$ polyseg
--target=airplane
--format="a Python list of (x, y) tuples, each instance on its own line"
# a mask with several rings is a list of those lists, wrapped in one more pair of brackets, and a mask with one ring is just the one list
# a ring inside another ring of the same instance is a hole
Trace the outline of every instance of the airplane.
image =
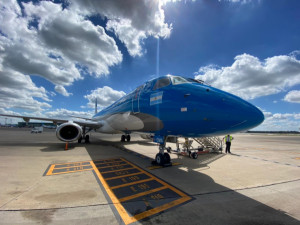
[(168, 138), (176, 137), (193, 138), (224, 135), (237, 132), (248, 130), (257, 126), (264, 121), (264, 115), (260, 110), (248, 102), (234, 95), (213, 87), (199, 80), (179, 76), (167, 75), (150, 80), (138, 87), (132, 92), (124, 96), (111, 105), (97, 113), (97, 103), (96, 101), (95, 114), (91, 119), (83, 118), (86, 121), (73, 121), (58, 119), (0, 114), (1, 116), (22, 118), (27, 122), (32, 119), (51, 121), (54, 123), (60, 123), (56, 130), (56, 135), (58, 139), (64, 142), (82, 141), (89, 142), (89, 136), (87, 133), (94, 129), (97, 132), (111, 134), (121, 134), (121, 141), (130, 141), (132, 132), (143, 134), (142, 137), (152, 137), (154, 142), (159, 143), (159, 153), (156, 153), (155, 162), (160, 165), (164, 165), (170, 163), (170, 155), (164, 152)]

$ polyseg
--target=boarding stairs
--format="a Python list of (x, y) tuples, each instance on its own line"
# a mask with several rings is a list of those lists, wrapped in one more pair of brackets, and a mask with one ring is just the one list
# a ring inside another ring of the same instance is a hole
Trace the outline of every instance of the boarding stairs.
[(195, 141), (200, 145), (203, 150), (207, 150), (207, 149), (211, 152), (217, 153), (222, 152), (223, 148), (223, 141), (219, 137), (213, 136), (215, 137), (208, 137), (194, 138), (194, 142)]

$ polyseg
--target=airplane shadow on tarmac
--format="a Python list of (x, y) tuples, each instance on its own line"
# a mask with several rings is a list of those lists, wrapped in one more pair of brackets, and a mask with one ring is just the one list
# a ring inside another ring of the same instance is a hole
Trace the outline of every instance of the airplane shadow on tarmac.
[[(224, 156), (224, 154), (211, 156), (201, 162), (200, 155), (198, 159), (183, 160), (182, 156), (172, 160), (176, 162), (182, 162), (186, 170), (179, 169), (179, 166), (168, 167), (150, 171), (146, 168), (151, 165), (149, 159), (144, 159), (127, 152), (115, 148), (112, 150), (116, 155), (120, 154), (124, 158), (172, 185), (188, 194), (193, 200), (187, 203), (170, 209), (139, 221), (141, 224), (189, 224), (240, 225), (293, 225), (299, 224), (299, 221), (279, 210), (277, 210), (237, 192), (242, 190), (233, 190), (214, 182), (213, 178), (201, 173), (201, 169), (209, 168), (209, 163)], [(92, 160), (105, 159), (106, 149), (98, 146), (125, 146), (130, 143), (121, 143), (117, 141), (108, 142), (97, 139), (91, 139), (92, 143), (85, 145), (85, 147)], [(153, 145), (153, 148), (157, 149), (156, 144), (145, 144), (149, 146)], [(226, 176), (226, 170), (223, 175)]]

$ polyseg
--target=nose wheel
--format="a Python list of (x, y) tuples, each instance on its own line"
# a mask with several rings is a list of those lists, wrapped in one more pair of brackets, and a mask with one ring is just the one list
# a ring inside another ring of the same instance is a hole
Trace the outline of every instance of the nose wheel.
[(164, 152), (164, 150), (168, 150), (169, 149), (165, 148), (165, 144), (161, 144), (159, 147), (159, 152), (160, 153), (156, 154), (155, 161), (152, 163), (154, 164), (162, 166), (170, 166), (172, 165), (170, 156), (169, 154)]

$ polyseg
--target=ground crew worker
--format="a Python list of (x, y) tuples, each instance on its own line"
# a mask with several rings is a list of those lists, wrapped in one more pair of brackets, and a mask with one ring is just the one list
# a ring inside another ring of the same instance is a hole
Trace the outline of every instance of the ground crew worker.
[(230, 152), (231, 142), (234, 138), (230, 135), (229, 134), (227, 135), (222, 139), (225, 140), (226, 146), (225, 154), (226, 153), (232, 153)]

